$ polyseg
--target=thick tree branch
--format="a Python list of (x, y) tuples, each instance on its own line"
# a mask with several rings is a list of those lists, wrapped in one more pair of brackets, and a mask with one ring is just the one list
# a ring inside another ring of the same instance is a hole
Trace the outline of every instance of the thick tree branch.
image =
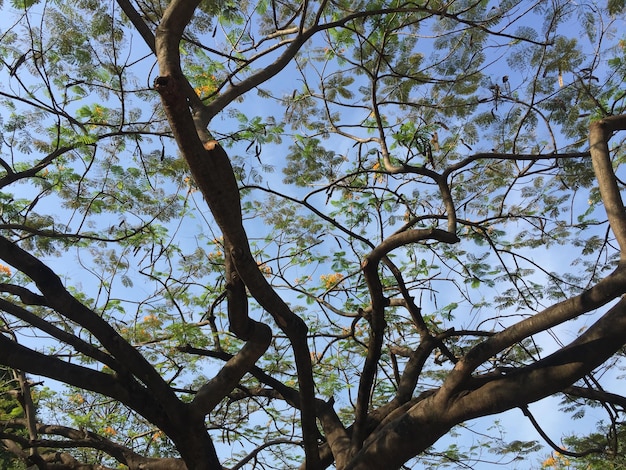
[(0, 237), (0, 257), (33, 280), (45, 298), (46, 304), (62, 315), (91, 332), (100, 342), (105, 349), (117, 359), (116, 368), (124, 370), (116, 377), (72, 364), (32, 351), (0, 335), (0, 352), (6, 353), (2, 361), (11, 367), (48, 377), (111, 397), (129, 406), (165, 432), (175, 443), (182, 456), (192, 462), (197, 462), (197, 470), (216, 468), (220, 465), (213, 444), (206, 432), (203, 415), (199, 417), (186, 405), (179, 400), (174, 392), (140, 352), (128, 343), (101, 317), (76, 300), (63, 286), (60, 279), (46, 265), (3, 237)]
[[(206, 123), (198, 119), (198, 99), (190, 85), (183, 75), (180, 66), (179, 43), (184, 29), (193, 14), (196, 3), (174, 0), (169, 6), (157, 31), (156, 46), (161, 76), (157, 80), (155, 85), (161, 96), (165, 111), (180, 149), (189, 165), (195, 180), (205, 197), (215, 219), (232, 250), (227, 255), (232, 257), (237, 272), (253, 296), (272, 316), (289, 338), (293, 349), (300, 388), (303, 437), (305, 452), (312, 468), (317, 468), (317, 430), (315, 414), (315, 397), (310, 354), (307, 342), (307, 327), (301, 318), (294, 314), (267, 282), (257, 265), (251, 253), (247, 236), (243, 228), (239, 192), (232, 168), (226, 152), (214, 141), (209, 140)], [(194, 116), (190, 113), (189, 106), (194, 110)]]
[(495, 334), (472, 349), (457, 363), (454, 369), (447, 377), (442, 388), (441, 397), (449, 397), (459, 389), (463, 389), (463, 383), (478, 366), (505, 348), (517, 343), (523, 339), (539, 332), (544, 331), (557, 325), (598, 308), (613, 300), (626, 292), (626, 265), (620, 263), (614, 272), (583, 293), (554, 305)]
[(451, 415), (464, 415), (466, 419), (477, 416), (477, 412), (482, 415), (491, 414), (523, 404), (530, 403), (563, 390), (604, 362), (626, 343), (626, 297), (622, 299), (572, 343), (552, 354), (524, 368), (516, 369), (500, 378), (492, 380), (470, 392), (461, 394), (450, 409)]
[[(622, 261), (613, 273), (582, 294), (555, 305), (493, 336), (470, 351), (457, 365), (444, 384), (443, 393), (449, 396), (454, 392), (477, 366), (499, 351), (535, 333), (545, 330), (579, 315), (600, 307), (626, 292), (626, 277), (625, 266)], [(623, 260), (626, 245), (626, 215), (609, 156), (608, 140), (612, 132), (626, 127), (626, 116), (615, 116), (593, 123), (590, 127), (590, 147), (594, 168), (609, 221), (620, 246)]]
[[(91, 332), (110, 353), (134, 375), (142, 382), (148, 386), (161, 402), (168, 403), (176, 408), (180, 402), (168, 385), (147, 360), (123, 338), (101, 317), (78, 301), (66, 290), (58, 276), (49, 268), (39, 260), (5, 238), (0, 236), (0, 257), (8, 263), (31, 278), (35, 283), (45, 298), (48, 305), (62, 315)], [(168, 417), (175, 421), (180, 418), (175, 415)]]
[[(351, 461), (346, 470), (366, 470), (396, 468), (431, 445), (454, 425), (469, 419), (496, 413), (522, 406), (558, 392), (593, 370), (624, 345), (626, 336), (626, 299), (623, 298), (583, 334), (569, 345), (542, 360), (503, 376), (487, 380), (477, 380), (476, 388), (472, 388), (472, 381), (467, 382), (469, 387), (450, 399), (441, 397), (442, 389), (414, 405), (406, 412), (380, 429), (367, 440), (358, 455)], [(421, 433), (422, 429), (428, 429), (428, 433)]]
[[(134, 389), (132, 393), (118, 380), (114, 376), (63, 361), (32, 350), (13, 341), (0, 334), (0, 353), (3, 358), (3, 364), (15, 369), (28, 371), (30, 373), (47, 377), (82, 388), (106, 395), (132, 407), (140, 412), (145, 411), (144, 407), (154, 405), (150, 395)], [(147, 412), (147, 419), (155, 419), (155, 413)]]
[(0, 310), (7, 312), (13, 316), (22, 320), (45, 333), (71, 346), (80, 353), (110, 367), (114, 371), (120, 373), (124, 373), (125, 367), (109, 355), (94, 346), (75, 336), (55, 326), (50, 322), (39, 316), (32, 313), (25, 309), (5, 300), (0, 298)]
[(193, 400), (192, 405), (198, 412), (204, 415), (213, 410), (216, 405), (229, 393), (236, 387), (240, 380), (253, 366), (270, 345), (272, 338), (272, 332), (268, 325), (249, 319), (247, 311), (247, 300), (245, 288), (235, 269), (231, 260), (227, 258), (226, 262), (227, 268), (228, 317), (231, 330), (238, 338), (247, 341), (243, 348), (224, 365), (214, 378), (200, 388)]
[(626, 212), (617, 183), (610, 156), (608, 142), (614, 132), (620, 130), (626, 130), (626, 115), (613, 116), (594, 122), (590, 125), (589, 142), (593, 165), (604, 206), (613, 232), (620, 247), (622, 260), (626, 259)]
[(459, 242), (456, 234), (436, 229), (426, 229), (424, 230), (410, 230), (393, 234), (376, 247), (366, 258), (361, 265), (369, 290), (371, 302), (371, 310), (370, 321), (371, 329), (366, 356), (359, 383), (355, 412), (354, 430), (352, 437), (351, 451), (354, 455), (361, 447), (366, 435), (366, 425), (372, 386), (377, 372), (383, 341), (383, 337), (386, 325), (384, 317), (384, 311), (389, 301), (384, 297), (382, 285), (378, 271), (380, 260), (397, 247), (421, 241), (435, 240), (447, 243), (454, 243)]
[(130, 0), (117, 0), (118, 5), (119, 5), (146, 43), (152, 52), (156, 54), (155, 42), (155, 38), (153, 33), (140, 15), (130, 2)]
[(351, 439), (349, 434), (341, 422), (333, 407), (332, 399), (330, 402), (321, 404), (318, 408), (318, 416), (328, 444), (334, 458), (335, 466), (337, 470), (343, 470), (348, 461), (351, 454)]

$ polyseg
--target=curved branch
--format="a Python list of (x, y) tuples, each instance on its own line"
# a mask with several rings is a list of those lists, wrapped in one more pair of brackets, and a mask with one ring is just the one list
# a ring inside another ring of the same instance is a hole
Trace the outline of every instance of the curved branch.
[[(0, 438), (18, 444), (21, 449), (25, 449), (36, 446), (51, 449), (91, 448), (99, 450), (109, 455), (132, 470), (144, 469), (149, 470), (187, 470), (183, 460), (172, 458), (153, 458), (145, 457), (124, 446), (110, 440), (105, 437), (83, 429), (76, 429), (59, 425), (37, 424), (36, 429), (39, 434), (61, 437), (65, 439), (40, 439), (33, 441), (27, 439), (22, 436), (7, 432), (8, 429), (22, 429), (26, 426), (25, 419), (14, 419), (2, 422), (4, 432), (0, 434)], [(61, 457), (66, 465), (70, 462), (77, 467), (65, 467), (80, 470), (86, 469), (85, 464), (77, 461), (72, 461), (69, 455)], [(45, 454), (41, 454), (44, 460), (51, 463)]]
[(382, 284), (378, 272), (378, 267), (381, 259), (394, 249), (407, 244), (420, 241), (435, 240), (447, 243), (455, 243), (459, 241), (456, 234), (437, 229), (417, 229), (394, 234), (378, 245), (366, 258), (362, 264), (363, 273), (369, 290), (371, 302), (371, 314), (369, 318), (371, 330), (365, 361), (363, 366), (358, 388), (355, 412), (354, 431), (352, 435), (352, 452), (356, 453), (361, 447), (366, 435), (366, 424), (372, 388), (376, 374), (381, 353), (385, 328), (384, 310), (389, 301), (384, 297)]
[(16, 181), (34, 176), (51, 162), (61, 155), (78, 147), (78, 143), (77, 145), (65, 146), (57, 149), (43, 158), (36, 164), (32, 167), (19, 172), (7, 171), (7, 174), (0, 179), (0, 189)]
[[(179, 45), (183, 30), (192, 16), (198, 2), (175, 0), (170, 3), (156, 34), (156, 46), (161, 76), (155, 81), (155, 87), (160, 94), (165, 111), (180, 149), (188, 163), (195, 180), (202, 192), (216, 221), (232, 249), (228, 255), (232, 257), (237, 272), (254, 298), (266, 309), (289, 338), (294, 354), (300, 388), (303, 438), (306, 456), (312, 468), (317, 468), (317, 429), (315, 413), (315, 390), (310, 353), (307, 341), (308, 328), (302, 319), (294, 313), (269, 284), (259, 269), (251, 253), (248, 239), (243, 226), (239, 190), (229, 158), (217, 141), (211, 140), (202, 117), (204, 107), (181, 71)], [(194, 116), (190, 112), (190, 106), (194, 111)]]
[(567, 395), (610, 404), (626, 410), (626, 398), (622, 395), (585, 387), (573, 386), (565, 388), (562, 392)]
[(601, 448), (591, 448), (586, 450), (582, 452), (575, 452), (565, 449), (561, 446), (558, 446), (545, 432), (541, 427), (534, 417), (530, 412), (527, 406), (522, 406), (521, 409), (523, 413), (529, 420), (537, 432), (552, 449), (564, 455), (577, 458), (583, 457), (595, 453), (601, 453), (605, 450)]
[(268, 348), (272, 339), (272, 332), (269, 326), (263, 323), (252, 320), (248, 315), (248, 308), (245, 287), (238, 275), (231, 259), (227, 257), (226, 262), (227, 270), (226, 275), (227, 279), (228, 311), (231, 331), (240, 339), (247, 341), (243, 348), (222, 367), (215, 377), (201, 387), (192, 401), (192, 405), (196, 411), (204, 416), (214, 409), (221, 400), (236, 387), (242, 377), (249, 371)]
[(273, 439), (262, 444), (257, 447), (253, 450), (235, 465), (236, 466), (231, 467), (231, 470), (238, 470), (244, 467), (249, 461), (253, 459), (262, 451), (268, 447), (275, 445), (285, 444), (289, 444), (299, 446), (302, 444), (299, 442), (295, 442), (290, 439)]
[[(259, 367), (253, 365), (248, 372), (260, 382), (270, 387), (279, 393), (286, 402), (297, 409), (301, 408), (300, 397), (297, 390), (284, 384), (278, 380), (269, 375)], [(225, 361), (231, 360), (234, 356), (223, 351), (212, 351), (193, 347), (189, 345), (185, 345), (177, 348), (181, 352), (208, 357), (215, 358)]]
[(23, 304), (28, 305), (47, 306), (47, 304), (44, 297), (29, 290), (22, 286), (4, 283), (0, 283), (0, 292), (4, 292), (18, 296)]

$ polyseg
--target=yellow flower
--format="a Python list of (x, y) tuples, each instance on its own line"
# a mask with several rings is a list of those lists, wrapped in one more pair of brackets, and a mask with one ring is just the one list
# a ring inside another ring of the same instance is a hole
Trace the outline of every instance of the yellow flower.
[(81, 394), (77, 393), (70, 397), (70, 401), (77, 404), (83, 404), (85, 401), (84, 397)]
[[(207, 84), (196, 87), (195, 90), (196, 93), (200, 98), (204, 98), (209, 96), (215, 92), (217, 88), (213, 83), (209, 83), (211, 84)], [(213, 75), (211, 78), (214, 79)]]
[(159, 320), (155, 314), (150, 314), (143, 317), (143, 319), (144, 323), (148, 324), (148, 325), (157, 327), (161, 325), (161, 320)]
[(320, 279), (325, 289), (332, 289), (336, 287), (341, 283), (343, 279), (343, 275), (340, 273), (335, 273), (327, 275), (320, 275)]
[(376, 162), (373, 166), (372, 169), (375, 171), (374, 176), (374, 182), (377, 182), (381, 183), (385, 181), (386, 176), (385, 174), (380, 172), (381, 168), (381, 166), (380, 162)]

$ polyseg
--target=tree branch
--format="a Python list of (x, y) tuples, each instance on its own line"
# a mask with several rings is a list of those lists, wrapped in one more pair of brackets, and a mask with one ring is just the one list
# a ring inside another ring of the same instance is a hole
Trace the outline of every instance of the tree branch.
[[(23, 450), (35, 446), (51, 449), (91, 448), (99, 450), (112, 457), (122, 464), (128, 466), (130, 470), (141, 469), (166, 470), (186, 470), (186, 466), (181, 459), (165, 458), (151, 458), (142, 456), (129, 448), (114, 442), (101, 435), (82, 429), (76, 429), (64, 426), (38, 423), (35, 428), (40, 435), (47, 435), (65, 438), (65, 440), (55, 439), (42, 439), (31, 441), (21, 436), (5, 432), (0, 434), (0, 438), (17, 443)], [(2, 422), (3, 429), (23, 429), (26, 425), (25, 419), (14, 419)], [(82, 466), (77, 468), (82, 470)]]
[(156, 54), (155, 39), (154, 35), (141, 16), (133, 6), (129, 0), (117, 0), (118, 5), (119, 5), (146, 43), (152, 52)]
[(231, 330), (238, 338), (247, 341), (243, 348), (220, 369), (216, 376), (199, 389), (192, 403), (196, 411), (205, 415), (209, 412), (229, 393), (236, 387), (240, 380), (253, 366), (270, 345), (272, 338), (272, 332), (268, 325), (250, 319), (247, 312), (247, 301), (245, 287), (237, 273), (231, 259), (227, 256), (226, 267), (229, 323)]
[(626, 130), (626, 115), (613, 116), (594, 122), (590, 125), (589, 142), (592, 161), (602, 199), (609, 221), (612, 230), (620, 247), (622, 261), (626, 258), (626, 213), (611, 162), (608, 142), (613, 132), (620, 130)]
[(581, 387), (573, 385), (562, 390), (564, 394), (572, 396), (600, 402), (604, 403), (608, 403), (626, 410), (626, 398), (622, 395), (585, 387)]
[[(104, 319), (78, 301), (66, 290), (58, 276), (48, 267), (38, 259), (28, 253), (4, 237), (0, 237), (0, 257), (8, 263), (28, 276), (33, 280), (45, 298), (48, 305), (62, 315), (90, 331), (111, 354), (131, 373), (150, 388), (160, 401), (177, 407), (180, 402), (174, 393), (163, 379), (146, 359), (111, 327)], [(177, 416), (169, 416), (176, 420)]]
[(111, 356), (81, 339), (55, 326), (51, 323), (43, 318), (32, 313), (27, 310), (5, 300), (0, 298), (0, 309), (22, 320), (66, 344), (71, 346), (80, 353), (110, 367), (113, 370), (123, 374), (126, 369), (122, 365)]
[(564, 455), (577, 458), (583, 457), (590, 454), (595, 453), (601, 453), (605, 450), (601, 448), (591, 448), (586, 450), (582, 452), (573, 452), (563, 448), (562, 446), (558, 446), (546, 433), (541, 427), (537, 421), (531, 413), (527, 406), (522, 406), (521, 409), (523, 413), (529, 420), (537, 432), (552, 449)]
[[(593, 370), (624, 345), (626, 336), (626, 297), (622, 299), (578, 338), (567, 346), (539, 361), (505, 375), (487, 380), (477, 379), (474, 385), (470, 379), (465, 390), (459, 392), (453, 397), (448, 397), (442, 392), (443, 388), (414, 405), (405, 413), (381, 428), (367, 440), (358, 455), (351, 461), (346, 470), (361, 470), (377, 468), (397, 468), (404, 462), (427, 448), (454, 425), (469, 419), (496, 413), (522, 406), (558, 392)], [(421, 433), (422, 429), (428, 429), (428, 433)]]
[(555, 326), (580, 315), (601, 307), (626, 292), (626, 264), (620, 263), (615, 271), (592, 287), (581, 294), (556, 304), (495, 334), (470, 350), (456, 365), (446, 379), (442, 387), (442, 396), (450, 397), (455, 392), (463, 387), (463, 383), (478, 366), (503, 349), (517, 343), (527, 337)]
[[(156, 45), (161, 77), (156, 80), (155, 87), (160, 94), (165, 111), (180, 149), (189, 165), (195, 180), (202, 192), (215, 219), (232, 249), (227, 255), (232, 257), (237, 272), (253, 296), (263, 308), (267, 310), (289, 338), (294, 354), (300, 388), (303, 438), (305, 452), (312, 468), (317, 468), (317, 430), (315, 414), (315, 393), (310, 353), (307, 341), (308, 328), (302, 319), (293, 313), (289, 307), (268, 283), (258, 267), (251, 253), (248, 239), (242, 224), (242, 220), (239, 191), (232, 167), (226, 153), (217, 142), (211, 140), (206, 129), (206, 122), (199, 118), (199, 99), (182, 73), (180, 66), (179, 44), (184, 28), (192, 16), (197, 3), (175, 0), (170, 3), (156, 34)], [(189, 105), (194, 111), (194, 116), (190, 114)]]

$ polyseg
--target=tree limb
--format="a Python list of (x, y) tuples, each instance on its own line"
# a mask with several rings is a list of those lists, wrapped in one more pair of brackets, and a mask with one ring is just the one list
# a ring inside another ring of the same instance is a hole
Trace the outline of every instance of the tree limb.
[(590, 124), (589, 142), (592, 161), (598, 184), (610, 225), (620, 247), (622, 261), (626, 259), (626, 212), (617, 183), (611, 162), (608, 142), (613, 132), (626, 129), (626, 115), (608, 117)]

